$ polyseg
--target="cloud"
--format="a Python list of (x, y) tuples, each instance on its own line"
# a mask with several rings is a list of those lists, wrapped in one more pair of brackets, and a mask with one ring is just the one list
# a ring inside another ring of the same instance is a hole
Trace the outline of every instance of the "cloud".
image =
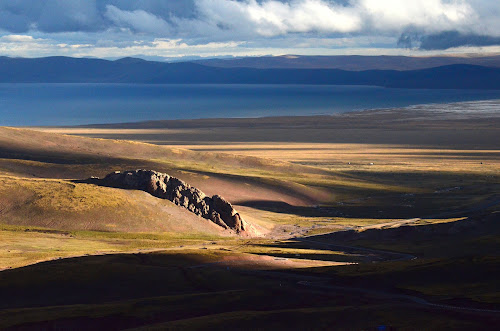
[(408, 1), (392, 0), (360, 0), (358, 4), (360, 11), (365, 12), (365, 17), (370, 20), (371, 26), (377, 30), (382, 31), (400, 31), (410, 26), (422, 29), (434, 31), (454, 27), (465, 24), (476, 16), (473, 8), (465, 0), (451, 0), (447, 1), (439, 0), (412, 0)]
[(141, 33), (162, 34), (169, 34), (171, 29), (170, 25), (165, 21), (157, 16), (142, 10), (138, 10), (130, 11), (122, 10), (112, 5), (107, 5), (105, 16), (113, 22), (118, 27), (131, 29), (135, 32)]
[(142, 10), (152, 14), (168, 22), (171, 16), (182, 18), (192, 18), (196, 17), (196, 13), (195, 0), (179, 0), (175, 1), (155, 0), (143, 0), (139, 1), (135, 0), (98, 0), (97, 5), (99, 11), (105, 12), (108, 5), (111, 5), (124, 11), (131, 11)]
[[(182, 22), (178, 25), (204, 26), (199, 22), (204, 22), (211, 32), (217, 26), (220, 31), (229, 30), (236, 34), (247, 35), (251, 33), (258, 36), (267, 37), (300, 33), (345, 34), (365, 34), (399, 32), (409, 26), (417, 27), (429, 31), (439, 31), (452, 29), (471, 22), (478, 17), (472, 7), (463, 0), (354, 0), (350, 2), (335, 2), (323, 0), (293, 0), (286, 2), (274, 0), (257, 1), (253, 0), (238, 1), (234, 0), (196, 0), (196, 6), (200, 15), (195, 19)], [(202, 34), (205, 29), (197, 31)]]
[(99, 31), (106, 27), (101, 15), (97, 9), (96, 0), (50, 0), (42, 1), (44, 5), (41, 9), (39, 17), (33, 23), (33, 27), (42, 31), (54, 33), (73, 31), (86, 31), (88, 32)]
[[(183, 48), (179, 45), (220, 45), (234, 43), (248, 51), (253, 47), (262, 50), (278, 46), (285, 51), (300, 48), (309, 49), (349, 47), (353, 49), (381, 47), (386, 48), (400, 47), (404, 48), (443, 49), (450, 47), (496, 45), (500, 34), (500, 1), (494, 0), (188, 0), (176, 1), (154, 0), (46, 0), (42, 1), (22, 0), (0, 0), (0, 35), (18, 35), (22, 34), (53, 41), (55, 45), (86, 45), (100, 49), (118, 48), (127, 49), (159, 40), (169, 40), (178, 41), (177, 46), (180, 51), (194, 51), (193, 47)], [(220, 53), (227, 52), (221, 48)]]
[(425, 50), (440, 50), (459, 47), (462, 46), (483, 46), (500, 45), (500, 37), (487, 36), (483, 35), (471, 34), (463, 34), (457, 31), (447, 31), (436, 34), (426, 35), (420, 39), (420, 49)]
[(289, 3), (271, 0), (260, 2), (253, 0), (246, 1), (216, 0), (200, 0), (196, 3), (202, 19), (205, 19), (207, 23), (231, 30), (250, 30), (259, 35), (267, 37), (292, 33), (323, 32), (331, 33), (336, 32), (344, 33), (356, 31), (361, 23), (360, 18), (351, 7), (347, 7), (319, 0), (309, 0), (293, 1)]
[[(399, 33), (409, 26), (415, 26), (430, 32), (435, 32), (458, 29), (462, 27), (474, 28), (479, 20), (488, 17), (492, 21), (497, 19), (489, 14), (500, 11), (500, 4), (492, 5), (490, 0), (352, 0), (348, 1), (316, 0), (195, 0), (172, 1), (152, 0), (135, 1), (127, 0), (54, 0), (39, 1), (16, 0), (0, 0), (0, 28), (13, 32), (24, 32), (34, 28), (42, 32), (103, 31), (114, 28), (128, 28), (133, 33), (153, 33), (157, 35), (173, 33), (184, 36), (189, 32), (192, 38), (217, 33), (226, 36), (229, 30), (233, 36), (251, 36), (272, 37), (290, 34), (304, 33), (337, 34), (362, 34), (395, 32)], [(489, 13), (482, 10), (484, 4), (489, 2)]]
[(425, 34), (416, 30), (409, 29), (400, 36), (397, 42), (398, 46), (409, 49), (430, 50), (445, 50), (453, 48), (466, 47), (500, 46), (500, 37), (496, 36), (482, 35), (474, 33), (464, 33), (454, 30), (441, 32), (437, 33)]
[(29, 29), (30, 21), (26, 16), (14, 13), (7, 11), (0, 11), (0, 29), (6, 30), (15, 33), (20, 33), (25, 32)]
[(169, 39), (157, 38), (151, 41), (137, 41), (126, 44), (110, 42), (106, 44), (97, 45), (93, 44), (71, 44), (61, 43), (56, 40), (46, 39), (25, 35), (5, 35), (0, 38), (0, 53), (12, 56), (46, 56), (61, 55), (81, 57), (89, 57), (118, 58), (135, 55), (140, 55), (148, 57), (173, 58), (181, 56), (186, 53), (203, 57), (216, 55), (229, 55), (239, 51), (238, 47), (243, 43), (239, 42), (226, 42), (222, 43), (214, 42), (204, 44), (190, 45), (179, 39), (175, 40)]
[(31, 36), (25, 35), (7, 35), (0, 37), (0, 54), (3, 54), (11, 56), (28, 56), (26, 57), (41, 56), (48, 55), (57, 50), (57, 51), (61, 49), (56, 43), (47, 39), (39, 38), (35, 38)]
[(55, 0), (37, 1), (15, 0), (0, 0), (0, 29), (10, 32), (18, 33), (33, 30), (51, 33), (57, 32), (80, 31), (95, 31), (102, 30), (105, 25), (97, 8), (97, 0)]
[[(29, 43), (34, 42), (37, 40), (31, 36), (25, 35), (6, 35), (1, 37), (0, 36), (0, 40), (1, 42), (10, 43)], [(38, 39), (41, 40), (43, 39)]]

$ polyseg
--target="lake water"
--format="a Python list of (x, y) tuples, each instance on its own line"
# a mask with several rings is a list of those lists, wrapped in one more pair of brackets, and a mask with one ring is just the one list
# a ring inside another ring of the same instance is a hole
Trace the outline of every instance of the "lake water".
[(102, 123), (132, 122), (150, 120), (230, 117), (252, 117), (294, 115), (315, 115), (339, 113), (367, 109), (401, 107), (419, 104), (498, 99), (500, 98), (500, 91), (460, 90), (389, 89), (378, 87), (356, 86), (266, 85), (143, 85), (121, 84), (0, 84), (0, 126), (72, 125)]

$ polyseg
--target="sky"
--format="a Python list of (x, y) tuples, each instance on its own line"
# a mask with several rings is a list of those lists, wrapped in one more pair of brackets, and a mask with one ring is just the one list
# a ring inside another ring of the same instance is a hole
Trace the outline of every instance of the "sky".
[(295, 54), (300, 55), (417, 55), (471, 53), (489, 54), (500, 53), (500, 0), (140, 0), (0, 0), (0, 56), (25, 57), (62, 56), (107, 58), (138, 57), (157, 60), (169, 60), (200, 57), (253, 56)]

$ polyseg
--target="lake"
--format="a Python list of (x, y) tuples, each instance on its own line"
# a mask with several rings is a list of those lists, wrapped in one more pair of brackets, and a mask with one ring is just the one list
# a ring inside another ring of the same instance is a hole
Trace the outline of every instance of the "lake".
[(360, 86), (272, 85), (146, 85), (124, 84), (0, 84), (0, 125), (5, 126), (77, 125), (84, 124), (130, 122), (150, 120), (232, 117), (253, 117), (295, 115), (319, 115), (339, 113), (367, 109), (401, 107), (419, 104), (483, 100), (500, 98), (500, 91), (462, 90), (389, 89), (380, 87)]

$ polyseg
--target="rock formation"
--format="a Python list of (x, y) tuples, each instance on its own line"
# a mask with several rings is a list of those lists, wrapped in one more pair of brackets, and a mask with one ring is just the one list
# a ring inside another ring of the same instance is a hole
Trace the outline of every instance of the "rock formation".
[(147, 192), (156, 197), (168, 200), (179, 206), (181, 206), (198, 215), (213, 222), (218, 225), (226, 229), (231, 229), (239, 233), (245, 230), (245, 223), (230, 203), (217, 194), (211, 197), (207, 196), (197, 188), (192, 187), (178, 178), (172, 177), (167, 174), (158, 172), (151, 170), (136, 170), (123, 172), (117, 171), (109, 174), (104, 178), (100, 179), (95, 177), (90, 178), (87, 182), (99, 185), (117, 188), (141, 190)]

